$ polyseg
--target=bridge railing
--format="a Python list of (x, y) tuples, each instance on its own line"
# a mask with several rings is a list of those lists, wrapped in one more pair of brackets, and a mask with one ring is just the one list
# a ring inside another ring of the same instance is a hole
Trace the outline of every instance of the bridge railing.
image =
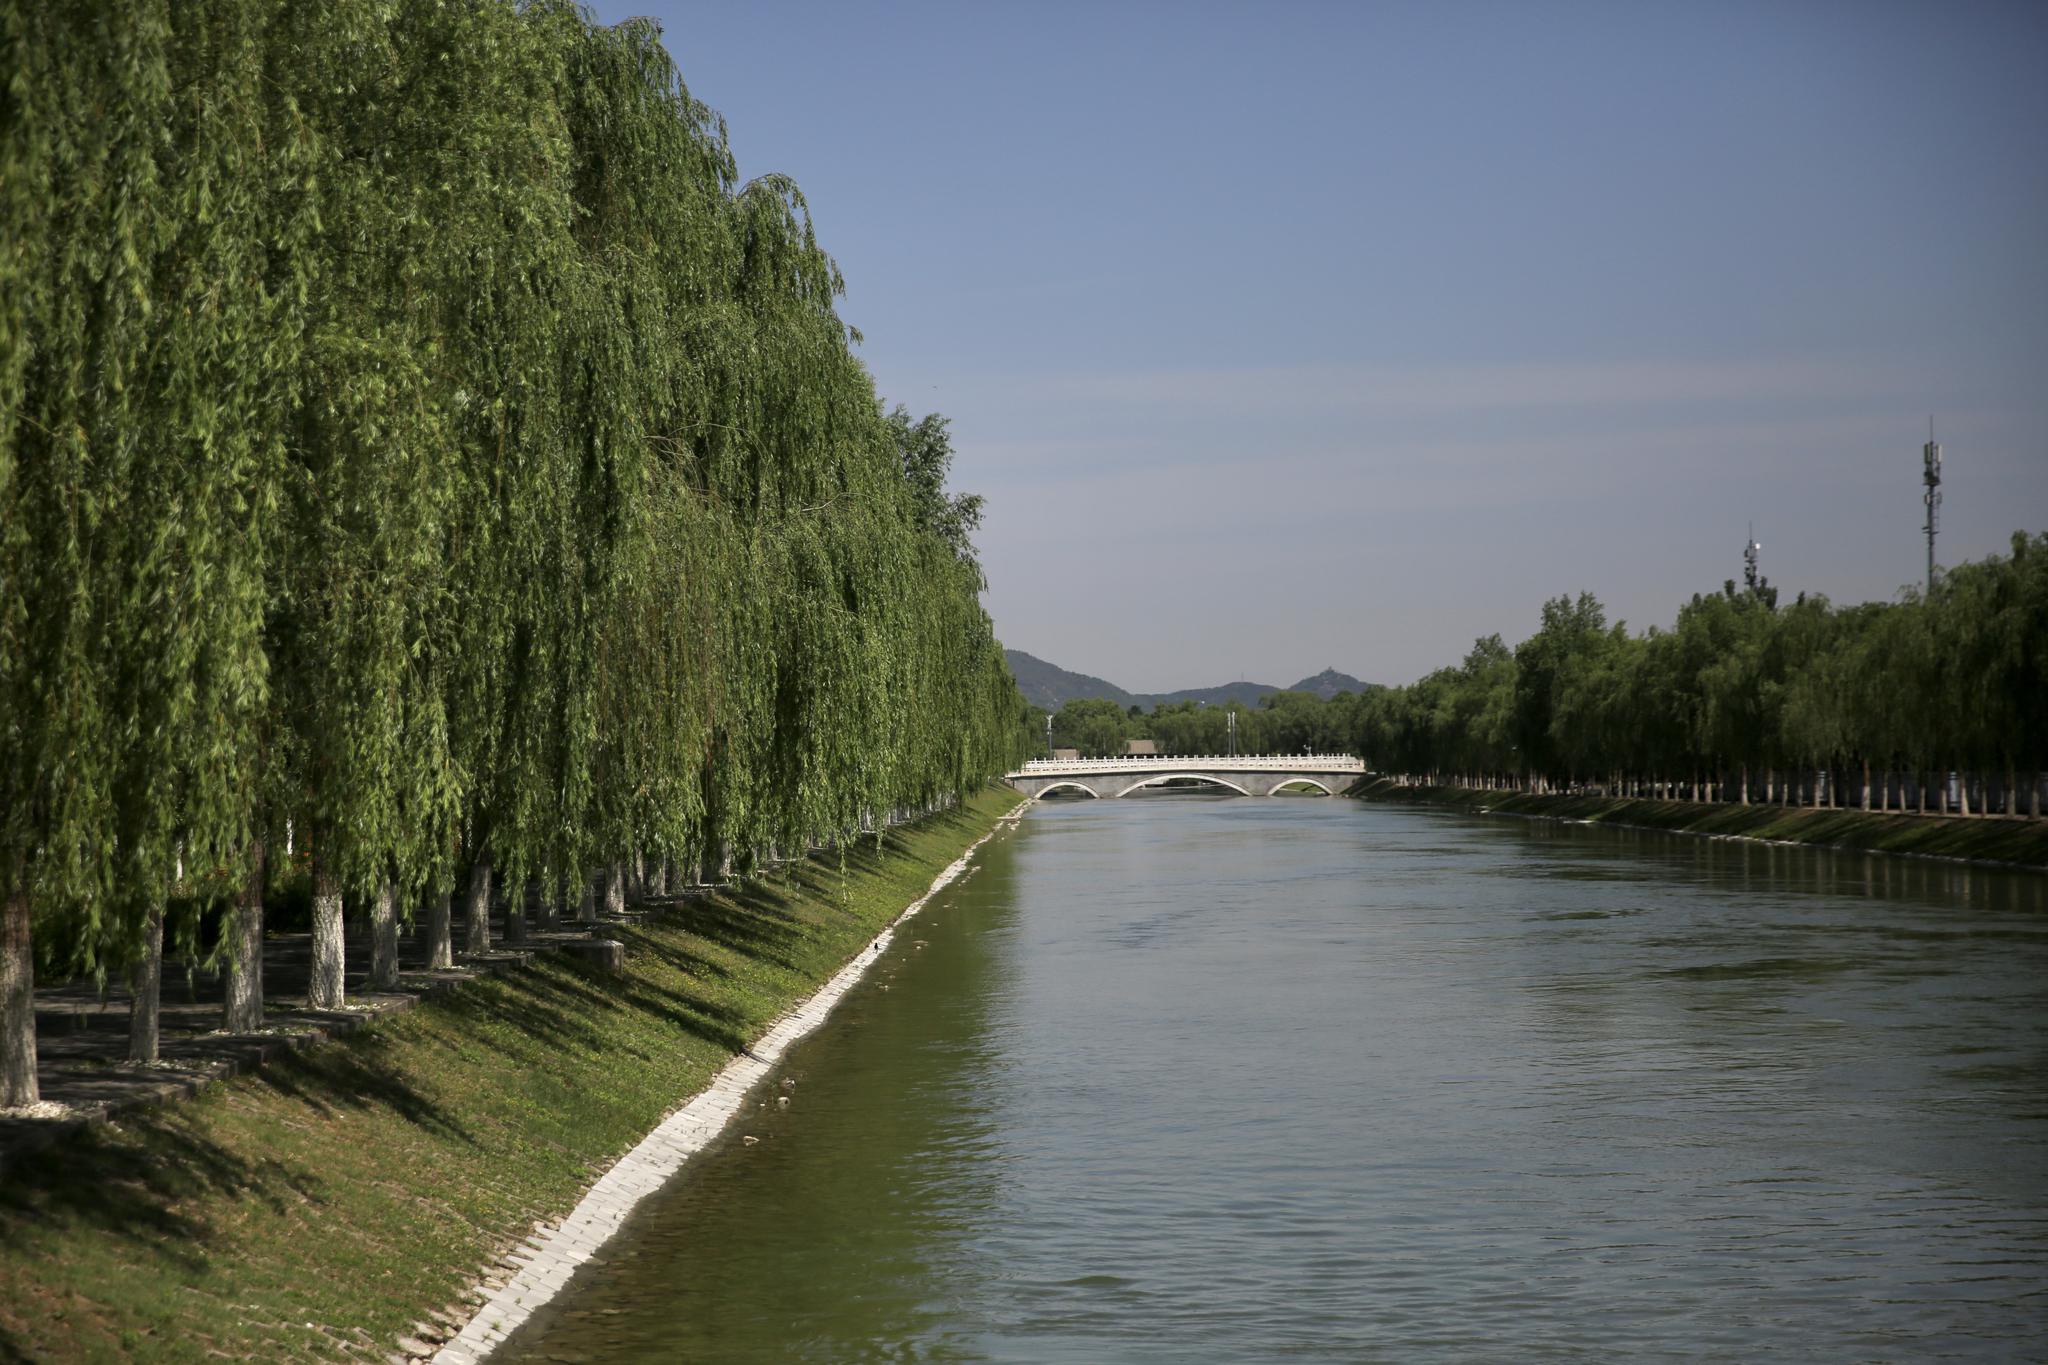
[(1276, 771), (1297, 770), (1320, 772), (1365, 772), (1364, 761), (1352, 755), (1305, 754), (1297, 755), (1170, 755), (1029, 760), (1011, 777), (1086, 772), (1139, 771), (1161, 768)]

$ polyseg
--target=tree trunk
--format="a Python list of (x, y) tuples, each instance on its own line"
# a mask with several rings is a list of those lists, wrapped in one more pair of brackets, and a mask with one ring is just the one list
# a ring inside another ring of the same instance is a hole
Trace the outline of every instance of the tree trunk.
[(1740, 804), (1746, 806), (1750, 804), (1750, 780), (1748, 764), (1740, 765)]
[(606, 868), (604, 906), (605, 914), (613, 916), (623, 916), (626, 906), (625, 865), (622, 860), (610, 863)]
[(371, 955), (369, 988), (379, 991), (396, 991), (399, 987), (399, 923), (396, 886), (388, 873), (382, 880), (373, 901), (371, 920)]
[(1970, 773), (1966, 770), (1959, 770), (1957, 784), (1960, 815), (1966, 818), (1972, 816), (1972, 810), (1970, 796)]
[(429, 909), (426, 937), (426, 964), (429, 969), (446, 969), (453, 966), (452, 932), (452, 891), (444, 886), (432, 898)]
[(527, 910), (537, 897), (538, 883), (530, 877), (522, 886), (511, 888), (505, 894), (504, 941), (508, 944), (523, 944), (527, 938), (526, 930)]
[(160, 899), (152, 901), (145, 918), (142, 955), (131, 970), (132, 995), (129, 1060), (137, 1062), (156, 1062), (159, 1058), (159, 1028), (164, 906)]
[(584, 924), (593, 924), (597, 922), (597, 910), (598, 888), (601, 878), (587, 875), (582, 880), (576, 917), (578, 922)]
[(308, 1008), (323, 1010), (340, 1010), (345, 1002), (344, 899), (333, 849), (333, 835), (329, 829), (315, 831), (311, 867), (312, 900), (311, 917), (311, 958), (308, 991)]
[(39, 1101), (33, 995), (33, 952), (30, 906), (25, 867), (16, 863), (14, 883), (0, 909), (0, 1108), (30, 1105)]
[(1871, 765), (1868, 759), (1864, 759), (1862, 766), (1862, 809), (1866, 812), (1873, 810), (1872, 803)]
[(472, 867), (466, 898), (466, 951), (471, 954), (480, 954), (490, 949), (489, 909), (491, 874), (489, 853), (479, 855)]
[(224, 995), (223, 1028), (228, 1033), (250, 1033), (264, 1027), (263, 974), (263, 899), (267, 874), (267, 846), (260, 837), (252, 842), (251, 863), (239, 898), (229, 912), (225, 928), (227, 957), (223, 978)]

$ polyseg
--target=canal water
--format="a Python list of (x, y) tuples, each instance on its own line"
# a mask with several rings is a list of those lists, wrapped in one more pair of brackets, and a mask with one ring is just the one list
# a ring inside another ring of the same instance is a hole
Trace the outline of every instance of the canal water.
[(720, 1145), (689, 1166), (504, 1353), (519, 1361), (1303, 1361), (1641, 1358), (1870, 1360), (2023, 1359), (2048, 1356), (2048, 876), (1956, 865), (1317, 800), (1167, 797), (1038, 805), (924, 913), (826, 1026), (797, 1049)]

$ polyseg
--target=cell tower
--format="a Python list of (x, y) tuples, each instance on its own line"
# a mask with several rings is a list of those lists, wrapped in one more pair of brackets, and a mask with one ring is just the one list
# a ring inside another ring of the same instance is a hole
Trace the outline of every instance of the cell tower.
[(1940, 491), (1942, 458), (1942, 448), (1934, 439), (1934, 419), (1930, 417), (1930, 440), (1923, 448), (1925, 493), (1923, 499), (1926, 509), (1924, 531), (1927, 541), (1927, 594), (1932, 597), (1937, 575), (1935, 546), (1942, 495)]
[(1744, 580), (1747, 590), (1753, 595), (1757, 594), (1760, 586), (1759, 569), (1759, 553), (1762, 545), (1754, 539), (1753, 521), (1750, 526), (1744, 554)]

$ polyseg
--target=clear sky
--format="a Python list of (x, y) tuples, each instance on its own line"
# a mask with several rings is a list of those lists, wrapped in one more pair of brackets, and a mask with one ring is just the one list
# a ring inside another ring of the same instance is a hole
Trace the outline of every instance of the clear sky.
[(953, 419), (956, 486), (986, 494), (987, 602), (1004, 643), (1143, 692), (1251, 679), (1283, 685), (1329, 664), (1372, 681), (1403, 682), (1459, 657), (1477, 634), (1527, 635), (1546, 596), (1589, 589), (1630, 625), (1667, 624), (1684, 598), (1735, 576), (1752, 520), (1773, 582), (1847, 601), (1888, 597), (1924, 572), (1919, 452), (1932, 413), (1947, 454), (1942, 559), (1998, 552), (2015, 529), (2048, 530), (2048, 4), (942, 4), (607, 4), (601, 21), (653, 14), (693, 93), (726, 116), (742, 175), (792, 174), (849, 283), (843, 308), (886, 400)]

